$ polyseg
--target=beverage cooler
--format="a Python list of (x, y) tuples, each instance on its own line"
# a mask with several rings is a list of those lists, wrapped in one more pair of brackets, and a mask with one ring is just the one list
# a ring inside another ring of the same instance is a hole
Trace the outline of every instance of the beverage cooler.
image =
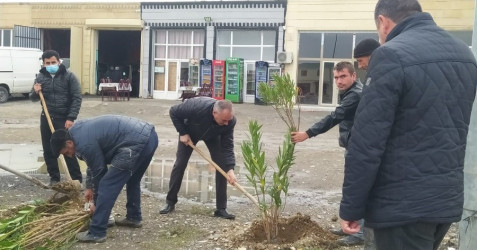
[(280, 64), (276, 63), (270, 63), (268, 68), (268, 72), (267, 76), (268, 78), (268, 82), (270, 85), (274, 85), (275, 84), (274, 81), (273, 76), (277, 74), (277, 75), (281, 76), (282, 72), (282, 68), (281, 68)]
[(211, 87), (212, 79), (212, 60), (205, 59), (201, 59), (200, 62), (200, 87)]
[(197, 59), (190, 59), (189, 62), (189, 78), (190, 86), (194, 87), (194, 91), (198, 86), (199, 88), (199, 71), (200, 67), (199, 62)]
[(213, 88), (213, 93), (212, 97), (215, 99), (220, 100), (224, 99), (225, 90), (224, 86), (225, 80), (225, 61), (221, 60), (213, 60), (212, 63)]
[(243, 74), (244, 62), (242, 58), (226, 58), (226, 65), (225, 98), (235, 103), (243, 103), (243, 95), (242, 91), (243, 85)]
[(259, 61), (255, 62), (255, 104), (264, 104), (259, 94), (259, 87), (260, 83), (268, 83), (268, 70), (269, 66), (268, 62), (262, 61)]

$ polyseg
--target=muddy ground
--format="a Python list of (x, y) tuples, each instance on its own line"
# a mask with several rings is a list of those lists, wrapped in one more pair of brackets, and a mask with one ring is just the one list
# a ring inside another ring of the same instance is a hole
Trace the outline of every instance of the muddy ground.
[[(238, 243), (237, 237), (245, 234), (259, 214), (253, 204), (244, 196), (230, 196), (227, 210), (237, 216), (235, 221), (213, 218), (214, 202), (205, 203), (183, 198), (179, 199), (175, 212), (169, 215), (159, 215), (158, 211), (165, 203), (165, 193), (155, 193), (144, 191), (142, 196), (143, 228), (133, 229), (115, 227), (108, 229), (108, 240), (101, 244), (75, 244), (72, 249), (233, 249), (300, 247), (302, 243), (273, 245)], [(338, 146), (338, 127), (327, 133), (308, 140), (297, 145), (295, 166), (290, 170), (290, 190), (283, 215), (289, 217), (299, 214), (309, 217), (324, 229), (339, 228), (338, 213), (343, 175), (343, 149)], [(128, 101), (104, 101), (94, 96), (85, 96), (78, 120), (106, 114), (120, 114), (139, 118), (155, 124), (160, 141), (154, 159), (173, 159), (176, 151), (177, 135), (168, 115), (169, 107), (181, 101), (142, 99), (132, 99)], [(0, 105), (0, 144), (41, 144), (39, 128), (40, 104), (31, 102), (22, 98), (16, 98)], [(282, 122), (271, 107), (251, 104), (235, 104), (235, 111), (238, 121), (235, 132), (235, 151), (238, 165), (244, 165), (240, 150), (240, 143), (247, 138), (248, 121), (254, 119), (263, 125), (263, 141), (268, 161), (272, 165), (286, 129)], [(10, 208), (37, 199), (47, 199), (52, 191), (40, 189), (27, 181), (13, 176), (0, 175), (0, 210)], [(305, 130), (329, 112), (308, 111), (301, 114), (301, 130)], [(124, 191), (120, 196), (113, 211), (116, 218), (120, 220), (125, 214), (125, 196)], [(455, 226), (446, 237), (441, 248), (455, 247), (457, 240)], [(327, 247), (308, 247), (315, 249), (360, 249), (362, 246), (348, 247), (336, 247), (331, 245)], [(246, 183), (245, 174), (242, 170), (238, 175), (240, 182)], [(37, 177), (47, 182), (48, 176), (38, 173)], [(195, 152), (190, 160), (203, 160)], [(206, 150), (205, 145), (199, 142), (199, 149)]]

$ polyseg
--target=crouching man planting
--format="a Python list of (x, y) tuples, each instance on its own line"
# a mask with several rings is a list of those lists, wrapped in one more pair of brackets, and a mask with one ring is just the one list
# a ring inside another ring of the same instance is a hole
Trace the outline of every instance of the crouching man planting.
[(141, 227), (142, 217), (140, 203), (140, 182), (151, 160), (158, 145), (158, 138), (153, 125), (131, 117), (109, 115), (78, 121), (68, 130), (58, 130), (51, 136), (51, 144), (52, 150), (56, 155), (63, 154), (70, 157), (74, 155), (88, 164), (85, 197), (87, 201), (93, 200), (95, 205), (91, 207), (93, 215), (88, 231), (77, 234), (76, 239), (81, 242), (92, 242), (96, 243), (105, 241), (109, 217), (115, 202), (124, 185), (126, 184), (127, 200), (126, 207), (127, 211), (126, 218), (115, 223), (119, 226)]

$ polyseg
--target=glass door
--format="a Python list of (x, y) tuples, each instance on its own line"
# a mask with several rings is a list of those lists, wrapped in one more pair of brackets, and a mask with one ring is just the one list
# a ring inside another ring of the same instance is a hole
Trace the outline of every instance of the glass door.
[(244, 102), (249, 103), (254, 103), (255, 101), (255, 62), (245, 62), (245, 68), (244, 72), (246, 72), (244, 81), (245, 82), (244, 95)]
[(320, 92), (319, 95), (320, 96), (319, 101), (319, 105), (331, 105), (336, 106), (338, 99), (338, 92), (336, 87), (334, 83), (334, 77), (333, 68), (337, 62), (333, 61), (326, 61), (322, 63), (321, 73), (322, 71), (319, 87)]

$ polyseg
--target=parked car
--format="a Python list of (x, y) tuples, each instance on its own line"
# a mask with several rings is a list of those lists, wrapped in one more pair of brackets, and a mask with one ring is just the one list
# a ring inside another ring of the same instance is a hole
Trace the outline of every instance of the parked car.
[(0, 47), (0, 103), (5, 103), (12, 94), (23, 94), (27, 96), (31, 89), (36, 76), (41, 68), (42, 63), (41, 59), (42, 53), (40, 49), (9, 47)]

